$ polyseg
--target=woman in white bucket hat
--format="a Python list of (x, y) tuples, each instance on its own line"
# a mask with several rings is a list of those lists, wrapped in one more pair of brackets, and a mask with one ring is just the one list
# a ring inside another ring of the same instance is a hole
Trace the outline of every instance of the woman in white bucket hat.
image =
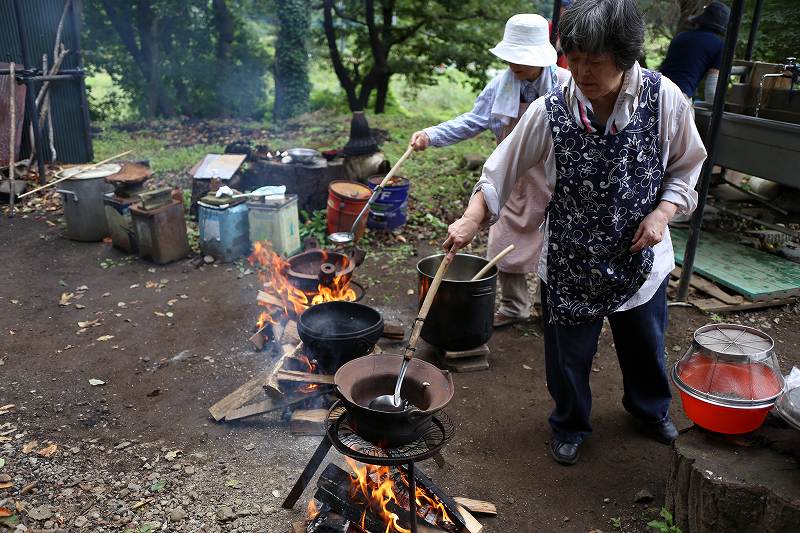
[[(503, 38), (490, 52), (508, 64), (508, 68), (491, 80), (478, 97), (472, 110), (448, 121), (413, 134), (411, 142), (416, 150), (424, 150), (429, 146), (438, 147), (447, 146), (475, 136), (488, 129), (495, 134), (498, 144), (508, 136), (532, 102), (569, 78), (569, 71), (556, 66), (557, 53), (549, 41), (549, 26), (547, 20), (537, 14), (516, 14), (507, 21)], [(543, 239), (540, 229), (550, 194), (537, 175), (543, 175), (543, 167), (534, 167), (529, 172), (529, 179), (520, 179), (500, 215), (499, 221), (490, 228), (487, 256), (491, 259), (511, 243), (516, 248), (498, 263), (501, 297), (500, 307), (495, 315), (494, 322), (495, 328), (527, 319), (530, 315), (531, 299), (525, 274), (536, 271)]]

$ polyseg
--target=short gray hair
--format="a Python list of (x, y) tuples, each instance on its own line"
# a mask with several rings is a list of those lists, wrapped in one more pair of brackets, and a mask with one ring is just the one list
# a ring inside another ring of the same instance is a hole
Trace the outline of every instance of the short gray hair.
[(562, 15), (559, 23), (560, 43), (565, 53), (578, 51), (589, 54), (598, 54), (611, 53), (618, 68), (624, 71), (631, 68), (641, 54), (645, 31), (645, 25), (636, 0), (577, 0)]

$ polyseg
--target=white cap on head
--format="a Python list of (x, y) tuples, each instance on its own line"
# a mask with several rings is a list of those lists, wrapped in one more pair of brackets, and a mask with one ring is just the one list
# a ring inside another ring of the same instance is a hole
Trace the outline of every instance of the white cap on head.
[(549, 24), (545, 18), (536, 14), (518, 14), (511, 17), (506, 23), (503, 40), (490, 50), (495, 56), (507, 62), (529, 66), (545, 67), (555, 64), (557, 59), (557, 53), (549, 40)]

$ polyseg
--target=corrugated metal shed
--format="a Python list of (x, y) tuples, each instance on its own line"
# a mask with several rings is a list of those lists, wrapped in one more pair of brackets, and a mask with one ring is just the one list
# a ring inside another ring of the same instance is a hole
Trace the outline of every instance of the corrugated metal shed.
[[(0, 0), (0, 62), (15, 61), (20, 69), (23, 62), (23, 55), (20, 43), (20, 34), (14, 7), (19, 10), (22, 33), (32, 66), (41, 69), (43, 55), (47, 54), (49, 64), (53, 63), (53, 48), (58, 25), (65, 5), (65, 0)], [(56, 152), (59, 161), (71, 163), (89, 162), (93, 159), (88, 112), (86, 107), (85, 86), (82, 78), (52, 82), (50, 92)], [(75, 69), (82, 68), (80, 41), (80, 0), (73, 0), (62, 31), (62, 40), (69, 53), (61, 64), (61, 69)], [(22, 154), (25, 158), (28, 151), (28, 135), (23, 135)], [(50, 157), (49, 150), (45, 150), (46, 156)]]

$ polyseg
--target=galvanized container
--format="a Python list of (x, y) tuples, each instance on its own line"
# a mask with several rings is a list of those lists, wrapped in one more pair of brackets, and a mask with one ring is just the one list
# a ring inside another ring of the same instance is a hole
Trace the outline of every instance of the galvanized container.
[(298, 252), (301, 247), (299, 233), (298, 196), (291, 194), (279, 199), (268, 199), (264, 201), (253, 201), (246, 203), (249, 210), (249, 234), (251, 243), (259, 241), (268, 241), (272, 243), (272, 247), (275, 252), (288, 257)]
[(113, 192), (104, 195), (105, 215), (113, 245), (117, 248), (129, 253), (138, 253), (138, 247), (131, 214), (130, 209), (136, 200), (132, 198), (124, 198), (116, 196)]
[(203, 254), (212, 256), (224, 262), (231, 262), (248, 253), (250, 247), (248, 213), (248, 207), (244, 202), (236, 205), (212, 205), (202, 202), (198, 202), (200, 248)]
[(158, 264), (165, 264), (186, 257), (189, 252), (189, 248), (182, 201), (176, 200), (169, 204), (152, 210), (145, 210), (137, 205), (131, 206), (130, 210), (136, 234), (140, 256), (149, 259)]
[(67, 229), (66, 234), (67, 238), (78, 241), (91, 242), (101, 241), (109, 234), (104, 205), (104, 194), (113, 190), (113, 186), (103, 181), (104, 177), (119, 171), (119, 165), (105, 165), (92, 170), (81, 172), (79, 168), (70, 169), (64, 174), (73, 173), (73, 177), (62, 182), (57, 190), (63, 197), (63, 206)]

